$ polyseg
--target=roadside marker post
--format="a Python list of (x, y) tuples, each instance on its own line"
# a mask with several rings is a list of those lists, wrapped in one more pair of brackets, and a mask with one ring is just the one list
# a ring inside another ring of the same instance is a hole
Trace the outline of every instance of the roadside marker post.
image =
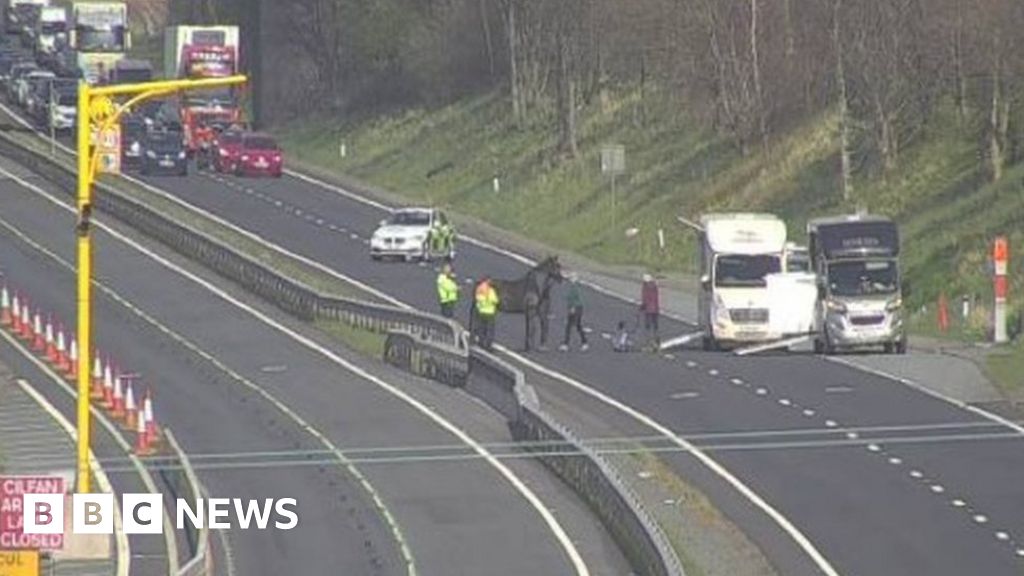
[(1008, 342), (1007, 325), (1007, 317), (1006, 313), (1008, 284), (1007, 278), (1008, 258), (1009, 254), (1008, 239), (1004, 236), (1000, 236), (995, 239), (993, 246), (994, 278), (994, 329), (993, 334), (995, 343), (1004, 343)]

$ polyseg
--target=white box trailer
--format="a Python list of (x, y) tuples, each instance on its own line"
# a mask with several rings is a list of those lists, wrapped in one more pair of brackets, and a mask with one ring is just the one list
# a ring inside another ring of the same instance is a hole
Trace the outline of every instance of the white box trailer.
[(234, 48), (237, 60), (239, 53), (240, 32), (238, 26), (221, 25), (205, 26), (180, 25), (167, 27), (165, 31), (164, 48), (164, 74), (167, 79), (178, 78), (181, 72), (181, 63), (183, 48), (188, 45), (226, 46)]

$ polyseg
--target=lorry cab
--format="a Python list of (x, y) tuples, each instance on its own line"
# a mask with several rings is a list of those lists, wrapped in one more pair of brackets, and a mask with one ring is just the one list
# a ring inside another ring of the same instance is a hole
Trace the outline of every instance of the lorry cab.
[(768, 214), (738, 213), (707, 214), (701, 218), (700, 245), (701, 287), (698, 300), (699, 326), (704, 334), (702, 342), (705, 350), (717, 349), (721, 345), (750, 344), (764, 342), (777, 338), (770, 326), (770, 303), (767, 276), (782, 272), (786, 237), (786, 225), (778, 217)]
[(881, 346), (886, 353), (906, 353), (906, 333), (903, 325), (901, 280), (899, 263), (900, 241), (897, 225), (886, 217), (867, 215), (851, 215), (813, 220), (808, 223), (809, 249), (818, 284), (815, 347), (816, 352), (832, 353), (836, 350)]

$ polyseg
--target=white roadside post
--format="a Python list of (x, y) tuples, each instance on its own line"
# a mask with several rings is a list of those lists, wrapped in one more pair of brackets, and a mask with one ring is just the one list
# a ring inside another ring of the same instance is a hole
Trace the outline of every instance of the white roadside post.
[(1006, 312), (1007, 300), (1008, 239), (1004, 236), (1000, 236), (995, 239), (993, 247), (994, 275), (994, 343), (1004, 343), (1008, 341)]

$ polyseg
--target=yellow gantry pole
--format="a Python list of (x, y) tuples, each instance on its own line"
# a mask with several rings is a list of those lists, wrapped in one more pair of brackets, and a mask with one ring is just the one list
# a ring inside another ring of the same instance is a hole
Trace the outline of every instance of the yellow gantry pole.
[[(117, 121), (123, 111), (138, 102), (182, 90), (192, 90), (244, 84), (247, 80), (243, 74), (230, 77), (192, 80), (175, 80), (108, 86), (93, 88), (84, 82), (79, 83), (77, 114), (78, 129), (77, 136), (77, 198), (78, 220), (76, 233), (77, 241), (77, 345), (78, 349), (77, 386), (78, 391), (77, 406), (77, 493), (91, 492), (89, 453), (91, 444), (90, 403), (90, 390), (92, 359), (91, 333), (92, 313), (91, 289), (92, 275), (91, 227), (92, 193), (98, 156), (91, 153), (90, 143), (92, 130), (110, 126)], [(126, 104), (110, 112), (101, 107), (94, 116), (93, 100), (108, 99), (112, 96), (132, 96)]]
[(89, 462), (90, 440), (90, 384), (92, 353), (91, 340), (91, 276), (92, 272), (91, 235), (89, 220), (91, 215), (92, 189), (92, 172), (90, 168), (90, 134), (91, 124), (89, 112), (90, 97), (88, 84), (80, 81), (79, 88), (77, 117), (78, 127), (77, 140), (78, 164), (77, 195), (78, 223), (76, 232), (77, 252), (77, 345), (78, 349), (77, 384), (78, 393), (77, 404), (78, 435), (77, 440), (77, 493), (90, 493), (90, 473)]

